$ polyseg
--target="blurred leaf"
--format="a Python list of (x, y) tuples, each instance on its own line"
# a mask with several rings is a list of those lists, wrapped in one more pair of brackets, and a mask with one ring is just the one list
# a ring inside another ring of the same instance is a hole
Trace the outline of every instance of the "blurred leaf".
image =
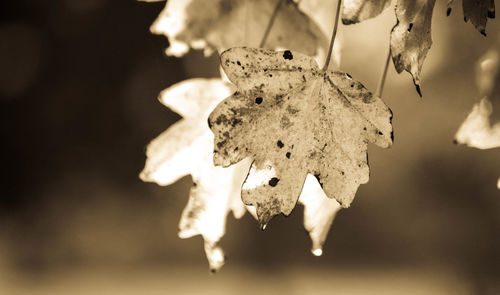
[(239, 218), (246, 212), (240, 197), (240, 190), (250, 165), (250, 161), (243, 161), (234, 166), (228, 168), (214, 167), (212, 159), (213, 136), (207, 125), (207, 119), (210, 112), (218, 102), (231, 93), (231, 85), (218, 79), (192, 79), (174, 85), (162, 92), (160, 99), (163, 104), (182, 115), (183, 119), (173, 125), (148, 145), (146, 165), (140, 176), (142, 180), (157, 183), (161, 185), (169, 185), (185, 175), (191, 174), (194, 182), (187, 205), (183, 212), (179, 226), (181, 238), (188, 238), (199, 234), (203, 236), (205, 243), (205, 251), (212, 270), (217, 271), (224, 263), (224, 254), (222, 250), (217, 244), (225, 232), (226, 217), (229, 211), (233, 211), (234, 217)]
[(392, 30), (390, 43), (393, 62), (398, 73), (401, 73), (404, 69), (411, 74), (418, 93), (421, 97), (420, 84), (420, 74), (426, 55), (432, 44), (431, 33), (431, 26), (432, 16), (435, 0), (397, 0), (396, 7), (396, 11), (397, 23)]
[(358, 23), (363, 21), (377, 16), (385, 9), (391, 4), (391, 0), (344, 0), (343, 4), (342, 17), (342, 24), (346, 25)]
[(215, 136), (214, 163), (226, 167), (248, 157), (252, 157), (254, 161), (242, 189), (242, 199), (245, 204), (255, 206), (261, 226), (265, 226), (272, 217), (278, 213), (290, 214), (296, 203), (308, 173), (315, 175), (328, 196), (336, 199), (344, 208), (349, 206), (359, 185), (368, 181), (369, 171), (367, 160), (367, 143), (371, 142), (383, 147), (389, 147), (392, 143), (391, 112), (381, 99), (372, 95), (361, 83), (355, 81), (345, 72), (322, 72), (311, 57), (295, 52), (245, 48), (232, 48), (221, 54), (222, 67), (229, 78), (239, 90), (218, 105), (208, 119)]
[[(196, 49), (204, 49), (206, 54), (210, 54), (214, 50), (220, 51), (235, 46), (258, 46), (268, 25), (271, 15), (279, 0), (255, 0), (251, 1), (231, 0), (169, 0), (160, 15), (151, 28), (152, 33), (161, 34), (167, 36), (171, 44), (166, 54), (181, 57), (191, 48)], [(309, 55), (315, 55), (321, 46), (327, 47), (327, 40), (318, 27), (310, 18), (300, 11), (296, 4), (291, 0), (287, 0), (281, 6), (265, 44), (266, 48), (289, 48), (303, 52)]]
[(500, 100), (500, 49), (498, 48), (500, 41), (481, 58), (478, 64), (477, 79), (480, 95), (483, 97), (480, 102), (474, 105), (472, 110), (460, 127), (456, 134), (455, 139), (458, 143), (481, 149), (487, 149), (500, 147), (500, 122), (493, 125), (490, 122), (490, 117), (493, 110), (490, 98), (496, 100)]
[[(469, 19), (476, 29), (482, 34), (486, 36), (486, 26), (488, 18), (495, 19), (495, 5), (494, 0), (483, 0), (479, 1), (475, 0), (462, 0), (462, 4), (464, 17), (464, 21), (468, 23)], [(451, 13), (452, 8), (453, 0), (449, 0), (447, 7), (447, 16)]]
[(480, 149), (488, 149), (500, 147), (500, 122), (492, 126), (489, 118), (492, 112), (492, 108), (490, 100), (485, 96), (479, 103), (475, 104), (472, 110), (460, 127), (455, 137), (457, 143), (464, 144), (470, 147), (474, 147)]

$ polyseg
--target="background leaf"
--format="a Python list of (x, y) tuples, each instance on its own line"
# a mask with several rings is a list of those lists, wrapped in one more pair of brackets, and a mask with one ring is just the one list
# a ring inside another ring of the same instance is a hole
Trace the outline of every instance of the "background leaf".
[[(225, 49), (236, 46), (258, 46), (271, 17), (271, 15), (279, 0), (255, 0), (251, 1), (229, 0), (169, 0), (158, 18), (150, 28), (153, 33), (166, 35), (172, 45), (166, 50), (167, 55), (182, 56), (191, 48), (196, 49), (204, 49), (206, 54), (210, 54), (214, 49), (220, 52)], [(320, 47), (327, 47), (327, 41), (318, 26), (306, 15), (299, 10), (295, 2), (287, 0), (281, 5), (264, 47), (269, 48), (288, 48), (300, 51), (309, 55), (315, 55)]]

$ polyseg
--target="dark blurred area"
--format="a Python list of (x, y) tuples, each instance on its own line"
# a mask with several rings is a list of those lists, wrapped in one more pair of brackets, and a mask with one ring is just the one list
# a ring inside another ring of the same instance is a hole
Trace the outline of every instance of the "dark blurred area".
[[(423, 69), (423, 99), (419, 99), (407, 74), (396, 75), (392, 64), (383, 97), (394, 113), (395, 144), (389, 151), (370, 146), (371, 182), (361, 186), (353, 206), (338, 213), (321, 258), (311, 256), (309, 239), (302, 226), (302, 208), (297, 207), (290, 217), (277, 216), (264, 233), (259, 230), (257, 224), (248, 214), (240, 221), (229, 216), (227, 233), (222, 243), (228, 257), (226, 265), (219, 274), (209, 277), (201, 237), (184, 240), (177, 239), (177, 226), (192, 182), (188, 176), (168, 188), (141, 182), (137, 176), (144, 166), (146, 144), (181, 117), (159, 104), (156, 98), (161, 90), (187, 78), (218, 76), (217, 57), (204, 58), (201, 52), (192, 52), (182, 59), (166, 57), (163, 52), (168, 45), (166, 37), (152, 35), (148, 28), (166, 4), (116, 0), (79, 0), (23, 1), (0, 1), (0, 91), (2, 175), (0, 218), (0, 294), (232, 294), (238, 293), (341, 294), (500, 294), (500, 192), (496, 186), (500, 171), (500, 150), (478, 150), (452, 144), (454, 133), (475, 102), (479, 100), (475, 83), (475, 63), (500, 35), (499, 21), (489, 20), (486, 39), (463, 21), (460, 8), (446, 19), (444, 3), (437, 4), (433, 22), (433, 45)], [(380, 17), (362, 24), (342, 29), (344, 46), (341, 68), (362, 82), (370, 89), (375, 89), (385, 57), (389, 31), (395, 21), (390, 8)]]

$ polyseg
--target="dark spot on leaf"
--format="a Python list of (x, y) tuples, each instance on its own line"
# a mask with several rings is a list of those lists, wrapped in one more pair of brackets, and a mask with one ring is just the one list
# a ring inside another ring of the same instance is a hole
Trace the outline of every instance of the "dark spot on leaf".
[(270, 74), (269, 73), (269, 77), (272, 77), (274, 75)]
[(447, 17), (448, 16), (451, 14), (452, 8), (450, 7), (448, 7), (446, 13)]
[(345, 172), (343, 171), (341, 171), (341, 175), (345, 175)]
[(242, 66), (241, 65), (240, 61), (237, 61), (238, 66)]
[(227, 117), (223, 114), (221, 115), (216, 119), (215, 123), (218, 125), (222, 124), (222, 123), (227, 121)]
[(302, 78), (305, 83), (307, 81), (304, 74), (303, 76), (302, 74)]
[(257, 104), (261, 104), (263, 102), (263, 98), (262, 97), (258, 97), (255, 99), (255, 103)]
[(291, 155), (291, 154), (292, 153), (288, 152), (287, 151), (286, 156), (289, 160)]
[(233, 118), (231, 122), (232, 127), (235, 127), (237, 125), (242, 124), (242, 120), (241, 119)]
[(236, 147), (235, 146), (234, 151), (236, 151), (240, 148)]
[(293, 59), (293, 55), (292, 55), (291, 51), (287, 50), (285, 52), (284, 50), (283, 57), (284, 59), (291, 60)]
[(279, 180), (278, 178), (274, 177), (270, 179), (268, 183), (269, 183), (270, 186), (274, 187), (278, 184)]
[(302, 67), (298, 66), (300, 67), (297, 68), (300, 73), (302, 71)]
[(410, 23), (408, 28), (408, 32), (412, 32), (411, 31), (413, 27), (413, 23)]
[(380, 131), (378, 131), (379, 136), (380, 135), (382, 135), (384, 134)]
[(277, 145), (279, 148), (283, 148), (284, 146), (283, 142), (280, 140), (277, 141)]
[(354, 83), (353, 82), (350, 86), (352, 89), (354, 87)]
[(365, 131), (367, 131), (367, 128), (365, 127), (362, 129)]

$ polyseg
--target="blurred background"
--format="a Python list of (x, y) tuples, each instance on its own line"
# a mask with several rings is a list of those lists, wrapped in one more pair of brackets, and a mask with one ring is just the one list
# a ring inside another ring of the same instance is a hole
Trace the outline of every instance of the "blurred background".
[[(226, 236), (221, 243), (229, 258), (219, 274), (209, 275), (201, 236), (181, 241), (177, 236), (178, 222), (187, 200), (191, 179), (189, 175), (168, 188), (141, 182), (138, 177), (145, 161), (145, 146), (180, 117), (157, 102), (157, 95), (163, 89), (187, 78), (219, 76), (217, 55), (205, 59), (201, 52), (192, 51), (182, 59), (166, 57), (167, 38), (150, 34), (149, 27), (166, 4), (118, 0), (74, 0), (28, 1), (0, 1), (0, 119), (2, 163), (0, 221), (0, 294), (252, 294), (256, 293), (311, 294), (500, 294), (500, 192), (496, 186), (500, 171), (500, 149), (478, 150), (452, 144), (454, 134), (474, 104), (479, 101), (475, 73), (476, 62), (500, 35), (499, 20), (488, 20), (486, 39), (469, 23), (464, 23), (459, 0), (450, 17), (446, 17), (445, 1), (438, 1), (433, 18), (433, 44), (423, 68), (423, 98), (419, 98), (407, 73), (397, 75), (391, 64), (383, 97), (394, 113), (395, 145), (388, 151), (370, 146), (371, 179), (369, 183), (361, 186), (352, 207), (341, 211), (335, 220), (321, 258), (311, 255), (309, 238), (302, 225), (302, 208), (298, 207), (288, 218), (277, 216), (264, 233), (248, 214), (239, 221), (229, 216)], [(354, 26), (340, 26), (343, 42), (341, 67), (374, 91), (386, 56), (390, 30), (395, 22), (393, 10), (389, 8), (379, 17)], [(493, 104), (500, 115), (500, 103)]]

